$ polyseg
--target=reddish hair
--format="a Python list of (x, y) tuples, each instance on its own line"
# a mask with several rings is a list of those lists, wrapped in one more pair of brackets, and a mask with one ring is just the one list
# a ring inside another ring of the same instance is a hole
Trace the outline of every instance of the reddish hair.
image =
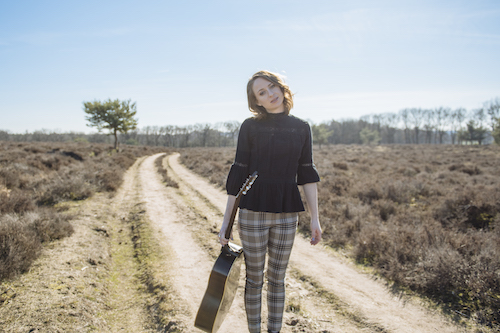
[(284, 112), (288, 115), (293, 107), (293, 95), (288, 85), (284, 81), (282, 77), (278, 74), (264, 70), (262, 70), (254, 74), (249, 80), (247, 86), (247, 93), (248, 105), (249, 109), (254, 115), (257, 119), (261, 119), (265, 117), (268, 113), (264, 107), (257, 105), (257, 99), (254, 93), (253, 89), (253, 85), (256, 79), (261, 78), (273, 83), (278, 86), (281, 90), (284, 96), (284, 100), (283, 102), (285, 111)]

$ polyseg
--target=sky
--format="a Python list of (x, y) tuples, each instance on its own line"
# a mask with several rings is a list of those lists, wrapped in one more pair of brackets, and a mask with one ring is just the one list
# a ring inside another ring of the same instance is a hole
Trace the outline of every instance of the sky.
[(282, 74), (295, 96), (292, 114), (313, 123), (359, 118), (371, 114), (394, 113), (408, 107), (431, 108), (443, 107), (475, 109), (500, 95), (500, 0), (411, 1), (261, 0), (105, 1), (0, 0), (0, 129), (15, 133), (40, 130), (93, 133), (97, 130), (87, 126), (82, 104), (87, 101), (118, 99), (136, 102), (139, 128), (150, 126), (210, 124), (243, 120), (251, 116), (246, 103), (246, 83), (253, 73), (265, 69)]

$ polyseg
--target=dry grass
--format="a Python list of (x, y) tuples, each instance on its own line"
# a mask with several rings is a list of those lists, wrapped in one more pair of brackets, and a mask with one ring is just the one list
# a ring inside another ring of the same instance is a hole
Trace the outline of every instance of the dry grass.
[(106, 287), (107, 270), (111, 262), (108, 246), (108, 237), (102, 232), (98, 232), (96, 228), (106, 229), (109, 218), (97, 222), (93, 212), (97, 209), (102, 210), (107, 208), (106, 201), (104, 196), (101, 200), (64, 204), (72, 207), (69, 212), (78, 212), (73, 221), (74, 235), (44, 245), (39, 258), (31, 264), (27, 274), (18, 275), (15, 279), (5, 280), (0, 283), (0, 332), (106, 332), (107, 324), (102, 317), (103, 310), (107, 308), (108, 291)]
[[(379, 146), (336, 145), (315, 150), (315, 161), (322, 179), (319, 185), (319, 204), (325, 242), (335, 248), (343, 250), (360, 263), (374, 267), (379, 273), (395, 283), (395, 288), (407, 288), (432, 298), (453, 314), (470, 317), (483, 324), (496, 327), (500, 324), (500, 213), (500, 148), (496, 146), (405, 145)], [(181, 151), (181, 160), (188, 168), (208, 178), (215, 184), (223, 186), (234, 156), (234, 148), (196, 148)], [(300, 214), (301, 231), (308, 233), (308, 214)]]
[(124, 172), (133, 164), (137, 157), (152, 154), (167, 150), (160, 148), (138, 147), (127, 147), (115, 152), (109, 145), (81, 143), (32, 143), (0, 142), (0, 281), (7, 279), (26, 271), (37, 257), (42, 243), (69, 236), (73, 233), (73, 228), (69, 222), (71, 216), (61, 211), (57, 205), (63, 202), (86, 199), (97, 192), (105, 192), (112, 195), (121, 184)]

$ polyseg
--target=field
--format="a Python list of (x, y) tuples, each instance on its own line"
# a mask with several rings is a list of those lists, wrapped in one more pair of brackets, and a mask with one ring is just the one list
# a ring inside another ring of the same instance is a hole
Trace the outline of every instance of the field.
[(33, 261), (38, 257), (43, 243), (71, 235), (74, 229), (69, 222), (71, 215), (63, 212), (64, 208), (57, 205), (63, 202), (86, 199), (96, 192), (104, 192), (112, 195), (121, 184), (123, 173), (133, 164), (137, 157), (167, 150), (159, 148), (137, 147), (129, 147), (124, 151), (113, 151), (109, 145), (76, 143), (72, 144), (62, 143), (26, 143), (0, 142), (0, 281), (27, 271)]
[[(500, 319), (500, 149), (496, 146), (408, 145), (381, 146), (335, 145), (315, 149), (314, 158), (322, 180), (319, 186), (319, 207), (325, 242), (363, 265), (373, 267), (375, 271), (393, 283), (393, 287), (420, 293), (435, 301), (453, 314), (474, 319), (485, 324), (499, 325)], [(227, 173), (234, 157), (234, 149), (193, 149), (182, 151), (181, 159), (186, 166), (220, 186), (224, 185)], [(301, 214), (300, 229), (308, 233), (307, 215)]]
[[(394, 291), (422, 295), (436, 304), (458, 322), (464, 318), (498, 330), (500, 316), (500, 149), (496, 146), (408, 145), (377, 146), (335, 145), (315, 148), (314, 159), (322, 179), (318, 186), (320, 214), (324, 235), (323, 242), (367, 270), (384, 277)], [(15, 281), (22, 274), (28, 272), (41, 253), (54, 251), (65, 242), (56, 241), (67, 238), (78, 250), (82, 244), (72, 234), (84, 235), (86, 226), (74, 222), (87, 220), (96, 243), (117, 242), (111, 247), (129, 246), (126, 251), (139, 251), (137, 235), (124, 242), (120, 237), (126, 237), (120, 230), (112, 233), (111, 220), (128, 221), (128, 210), (122, 209), (118, 200), (116, 211), (104, 214), (110, 208), (107, 200), (99, 199), (99, 205), (89, 202), (89, 210), (101, 212), (74, 216), (75, 209), (68, 209), (67, 202), (82, 202), (98, 193), (111, 199), (122, 183), (125, 171), (140, 157), (170, 150), (161, 148), (124, 146), (116, 152), (107, 145), (80, 143), (24, 143), (0, 142), (0, 282)], [(234, 156), (234, 148), (191, 148), (180, 150), (182, 164), (222, 188)], [(84, 300), (97, 302), (103, 294), (112, 294), (112, 287), (100, 288), (101, 283), (81, 282), (76, 275), (66, 276), (65, 269), (71, 268), (78, 272), (85, 268), (81, 262), (61, 260), (61, 278), (53, 292), (68, 292), (58, 287), (64, 278), (93, 288), (93, 296), (82, 295)], [(114, 267), (107, 255), (82, 253), (83, 262), (104, 272)], [(156, 159), (155, 167), (163, 176), (163, 184), (177, 193), (180, 185), (168, 177), (160, 159)], [(13, 300), (11, 284), (7, 283), (0, 288), (0, 308)], [(135, 199), (136, 188), (128, 191), (132, 209), (144, 214), (141, 199)], [(45, 316), (52, 312), (53, 318), (81, 318), (58, 314), (57, 305), (41, 313)], [(300, 214), (300, 229), (305, 235), (309, 232), (307, 214)], [(16, 298), (21, 301), (24, 282), (19, 281)], [(80, 316), (85, 320), (98, 318), (82, 310)], [(211, 240), (204, 236), (200, 238), (206, 248), (211, 248)], [(210, 223), (207, 235), (217, 231)], [(24, 294), (37, 293), (39, 289), (28, 289)], [(87, 251), (94, 251), (95, 245), (89, 242)], [(29, 277), (33, 284), (45, 282)], [(105, 253), (109, 245), (98, 245)], [(47, 267), (37, 263), (36, 270)], [(131, 260), (137, 260), (137, 253), (130, 256)], [(124, 290), (116, 287), (116, 296)], [(17, 312), (11, 312), (12, 318), (17, 317)], [(102, 302), (103, 312), (108, 303)], [(135, 272), (128, 282), (133, 283)], [(164, 293), (171, 289), (161, 287)], [(54, 302), (60, 299), (55, 293)]]

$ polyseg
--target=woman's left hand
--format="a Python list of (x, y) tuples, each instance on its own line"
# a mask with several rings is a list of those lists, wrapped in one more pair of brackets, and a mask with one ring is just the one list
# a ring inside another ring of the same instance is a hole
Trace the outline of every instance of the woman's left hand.
[(312, 220), (311, 223), (311, 239), (310, 243), (311, 245), (315, 245), (319, 243), (321, 240), (322, 236), (322, 232), (320, 224), (318, 220)]

